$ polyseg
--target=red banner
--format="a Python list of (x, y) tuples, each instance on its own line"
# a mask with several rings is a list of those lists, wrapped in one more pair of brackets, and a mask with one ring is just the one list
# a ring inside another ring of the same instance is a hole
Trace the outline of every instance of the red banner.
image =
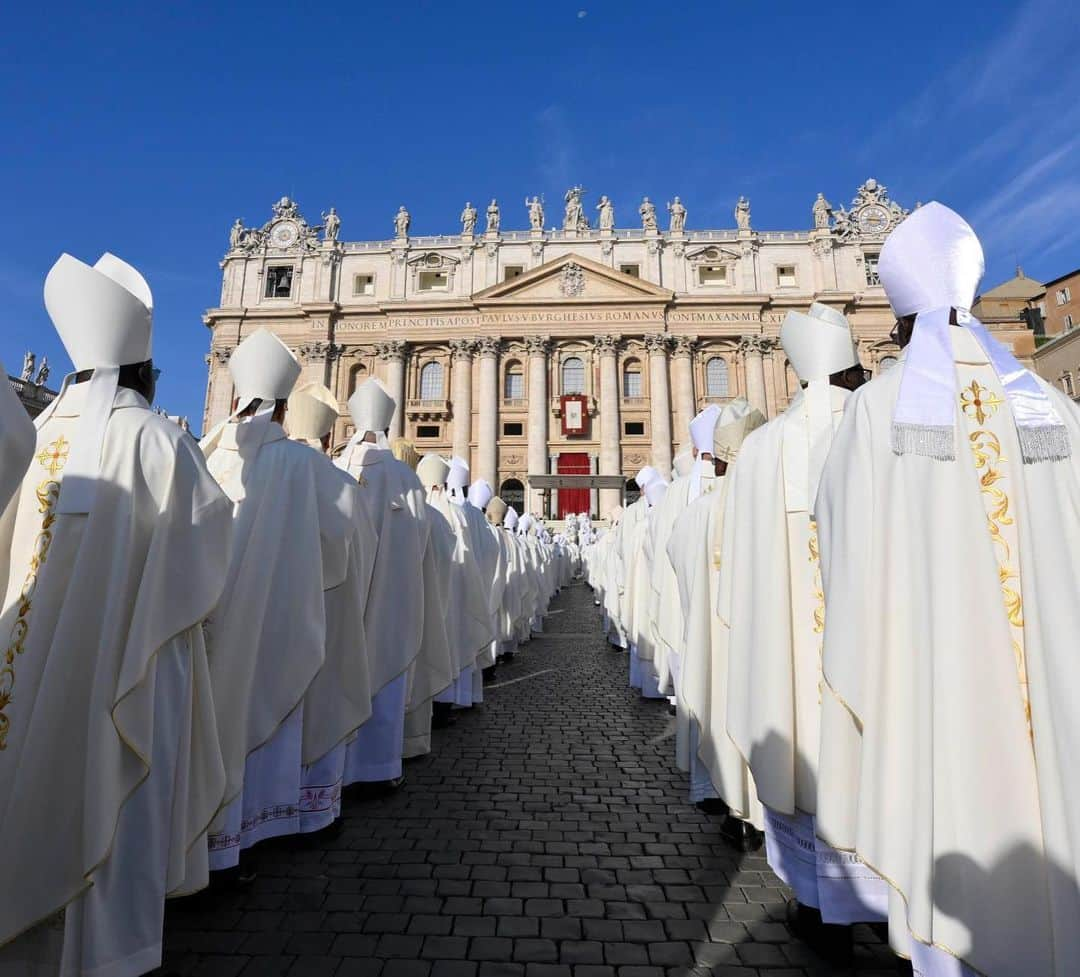
[(561, 396), (561, 409), (562, 431), (563, 435), (568, 437), (581, 436), (587, 436), (589, 423), (588, 404), (588, 398), (582, 394), (571, 394)]

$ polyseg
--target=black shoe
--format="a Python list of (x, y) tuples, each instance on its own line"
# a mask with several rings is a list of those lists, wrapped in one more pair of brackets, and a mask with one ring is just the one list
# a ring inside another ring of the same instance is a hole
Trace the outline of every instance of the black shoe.
[(810, 946), (812, 950), (829, 963), (840, 966), (850, 965), (853, 959), (853, 927), (824, 923), (818, 910), (800, 903), (794, 899), (788, 901), (786, 912), (787, 922), (794, 935)]
[(482, 678), (484, 683), (488, 683), (494, 681), (497, 674), (495, 664), (482, 669)]
[(725, 839), (735, 850), (745, 853), (757, 851), (762, 847), (764, 840), (764, 835), (749, 823), (729, 814), (721, 830), (721, 832)]
[(668, 703), (668, 711), (669, 715), (673, 716), (677, 716), (677, 705), (674, 703)]
[(251, 887), (257, 878), (256, 872), (238, 865), (223, 870), (211, 872), (209, 878), (209, 889), (215, 892), (243, 891)]
[(432, 721), (431, 725), (433, 729), (444, 729), (449, 727), (456, 723), (456, 718), (452, 715), (453, 707), (452, 703), (436, 702), (433, 705)]
[(706, 798), (696, 803), (696, 807), (704, 813), (711, 816), (717, 816), (727, 818), (730, 810), (727, 804), (720, 798)]

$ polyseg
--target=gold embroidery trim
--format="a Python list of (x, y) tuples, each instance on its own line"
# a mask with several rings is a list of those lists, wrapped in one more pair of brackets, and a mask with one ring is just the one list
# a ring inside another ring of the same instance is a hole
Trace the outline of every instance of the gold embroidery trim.
[[(820, 564), (820, 553), (818, 528), (815, 520), (811, 519), (809, 523), (809, 535), (808, 540), (809, 560), (812, 570), (812, 590), (814, 601), (814, 606), (812, 614), (813, 626), (813, 634), (818, 635), (823, 635), (825, 624), (825, 602)], [(819, 664), (818, 674), (823, 677), (823, 640), (819, 640), (818, 644)], [(818, 688), (820, 705), (822, 701), (823, 689), (823, 679), (819, 677)]]
[(10, 723), (6, 710), (14, 698), (16, 659), (23, 653), (29, 630), (29, 617), (39, 572), (44, 565), (53, 539), (53, 528), (56, 518), (54, 510), (60, 491), (60, 482), (55, 479), (66, 463), (71, 446), (65, 437), (60, 436), (37, 455), (36, 460), (49, 476), (38, 485), (35, 491), (38, 509), (42, 516), (41, 527), (34, 541), (29, 567), (18, 597), (16, 617), (0, 669), (0, 751), (6, 750)]
[[(1012, 556), (1011, 548), (1002, 531), (1002, 527), (1012, 526), (1015, 522), (1010, 510), (1011, 501), (1005, 489), (999, 485), (1006, 477), (1000, 465), (1008, 460), (1003, 454), (999, 438), (992, 431), (977, 428), (968, 435), (981, 491), (984, 498), (988, 531), (999, 560), (998, 573), (1004, 608), (1010, 626), (1022, 633), (1024, 624), (1022, 596), (1017, 586), (1019, 574), (1011, 564)], [(973, 380), (961, 393), (962, 408), (970, 417), (972, 410), (980, 424), (995, 412), (1003, 401)], [(1021, 641), (1014, 636), (1012, 646), (1029, 739), (1033, 736), (1028, 676), (1025, 656)]]

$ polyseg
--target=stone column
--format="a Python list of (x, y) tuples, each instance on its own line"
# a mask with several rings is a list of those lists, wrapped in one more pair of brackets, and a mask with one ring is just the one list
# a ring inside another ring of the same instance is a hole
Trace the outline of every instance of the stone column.
[(490, 483), (495, 494), (499, 491), (497, 468), (498, 382), (498, 364), (499, 340), (494, 337), (481, 337), (477, 342), (477, 354), (479, 358), (479, 378), (478, 463), (476, 477), (484, 478)]
[(689, 424), (696, 413), (696, 401), (694, 393), (692, 358), (696, 341), (695, 337), (679, 336), (674, 338), (674, 350), (672, 358), (672, 399), (677, 425), (675, 433), (681, 451), (689, 450), (691, 445), (689, 430)]
[(746, 379), (746, 397), (752, 407), (755, 407), (768, 417), (765, 379), (764, 354), (770, 352), (774, 344), (773, 340), (760, 336), (743, 336), (738, 349), (743, 354)]
[(231, 376), (228, 371), (228, 364), (232, 351), (230, 347), (213, 347), (208, 357), (211, 380), (207, 395), (207, 401), (204, 419), (203, 433), (230, 415), (232, 409), (233, 386)]
[(452, 339), (449, 344), (452, 351), (452, 376), (453, 454), (463, 459), (472, 468), (470, 449), (472, 433), (472, 364), (475, 347), (475, 339)]
[(376, 352), (380, 359), (387, 364), (386, 371), (386, 385), (389, 393), (395, 400), (397, 405), (391, 422), (388, 436), (391, 441), (403, 435), (404, 427), (404, 416), (406, 403), (405, 366), (407, 343), (403, 340), (390, 340), (376, 344)]
[[(547, 474), (548, 420), (549, 411), (547, 385), (548, 354), (552, 345), (549, 340), (540, 336), (525, 337), (528, 361), (527, 472), (529, 476)], [(526, 502), (527, 510), (534, 512), (541, 512), (543, 501), (543, 490), (530, 488)]]
[(302, 372), (298, 384), (315, 382), (325, 384), (326, 378), (327, 355), (331, 344), (321, 341), (314, 341), (300, 344), (295, 351), (302, 366)]
[(672, 429), (667, 357), (667, 351), (670, 345), (670, 337), (662, 334), (645, 335), (645, 347), (648, 353), (650, 374), (650, 400), (653, 465), (666, 479), (670, 479), (672, 459)]
[[(617, 360), (618, 340), (616, 336), (602, 335), (595, 338), (595, 349), (600, 359), (600, 388), (599, 407), (600, 429), (600, 475), (621, 475), (620, 427)], [(617, 489), (603, 489), (600, 493), (600, 516), (604, 516), (621, 503), (621, 491)]]

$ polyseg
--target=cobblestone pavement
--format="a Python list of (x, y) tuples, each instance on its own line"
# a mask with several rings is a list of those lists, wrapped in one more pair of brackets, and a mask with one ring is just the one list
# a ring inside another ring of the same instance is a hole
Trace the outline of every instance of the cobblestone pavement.
[(804, 977), (848, 973), (864, 977), (891, 977), (902, 972), (887, 949), (866, 928), (857, 929), (856, 966), (846, 971), (825, 964), (791, 935), (783, 921), (786, 893), (760, 854), (737, 855), (720, 839), (719, 823), (686, 802), (686, 777), (674, 767), (674, 724), (663, 703), (643, 701), (626, 686), (627, 658), (605, 645), (588, 588), (578, 583), (554, 601), (544, 630), (499, 670), (482, 706), (461, 714), (453, 728), (434, 731), (432, 755), (407, 763), (407, 784), (394, 795), (367, 801), (346, 800), (344, 830), (334, 839), (278, 841), (255, 848), (246, 863), (258, 876), (246, 891), (213, 891), (168, 905), (164, 967), (154, 977), (649, 977)]

